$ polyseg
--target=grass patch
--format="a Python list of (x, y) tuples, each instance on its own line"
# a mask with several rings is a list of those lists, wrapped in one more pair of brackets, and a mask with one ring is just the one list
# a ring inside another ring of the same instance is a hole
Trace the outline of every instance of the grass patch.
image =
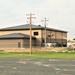
[(26, 53), (12, 53), (0, 52), (0, 58), (75, 58), (75, 52), (68, 52), (70, 53), (66, 52), (62, 53), (63, 52), (45, 52), (47, 53), (41, 52), (33, 52), (31, 56), (28, 52)]

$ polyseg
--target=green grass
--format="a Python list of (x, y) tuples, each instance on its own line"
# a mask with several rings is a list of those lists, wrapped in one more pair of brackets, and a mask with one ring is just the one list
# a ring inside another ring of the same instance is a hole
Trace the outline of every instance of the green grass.
[(33, 52), (31, 56), (29, 53), (12, 53), (0, 52), (0, 58), (75, 58), (75, 52), (71, 53), (73, 52), (67, 53), (66, 51), (65, 53), (59, 52), (58, 53), (54, 52), (45, 52), (47, 53), (41, 52)]

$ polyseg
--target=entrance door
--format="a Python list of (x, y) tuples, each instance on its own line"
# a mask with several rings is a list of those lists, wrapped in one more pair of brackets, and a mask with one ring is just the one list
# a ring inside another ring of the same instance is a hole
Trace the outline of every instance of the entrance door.
[(18, 48), (21, 48), (21, 44), (22, 43), (18, 42)]

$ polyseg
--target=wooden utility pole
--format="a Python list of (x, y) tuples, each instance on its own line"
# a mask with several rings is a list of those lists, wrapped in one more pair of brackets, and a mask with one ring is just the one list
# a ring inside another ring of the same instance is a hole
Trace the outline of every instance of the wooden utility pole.
[(35, 14), (30, 14), (32, 13), (26, 15), (30, 17), (27, 18), (30, 19), (30, 55), (32, 55), (32, 18), (35, 18), (31, 16)]
[(45, 43), (44, 41), (45, 47), (44, 54), (46, 51), (46, 22), (49, 21), (49, 19), (48, 21), (45, 17), (44, 20), (42, 20), (44, 23), (45, 31), (45, 35), (44, 39), (45, 37)]

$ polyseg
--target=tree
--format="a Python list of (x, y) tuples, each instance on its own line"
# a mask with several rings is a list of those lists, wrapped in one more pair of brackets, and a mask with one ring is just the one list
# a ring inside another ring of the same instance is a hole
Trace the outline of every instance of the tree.
[(72, 39), (75, 41), (75, 38)]

